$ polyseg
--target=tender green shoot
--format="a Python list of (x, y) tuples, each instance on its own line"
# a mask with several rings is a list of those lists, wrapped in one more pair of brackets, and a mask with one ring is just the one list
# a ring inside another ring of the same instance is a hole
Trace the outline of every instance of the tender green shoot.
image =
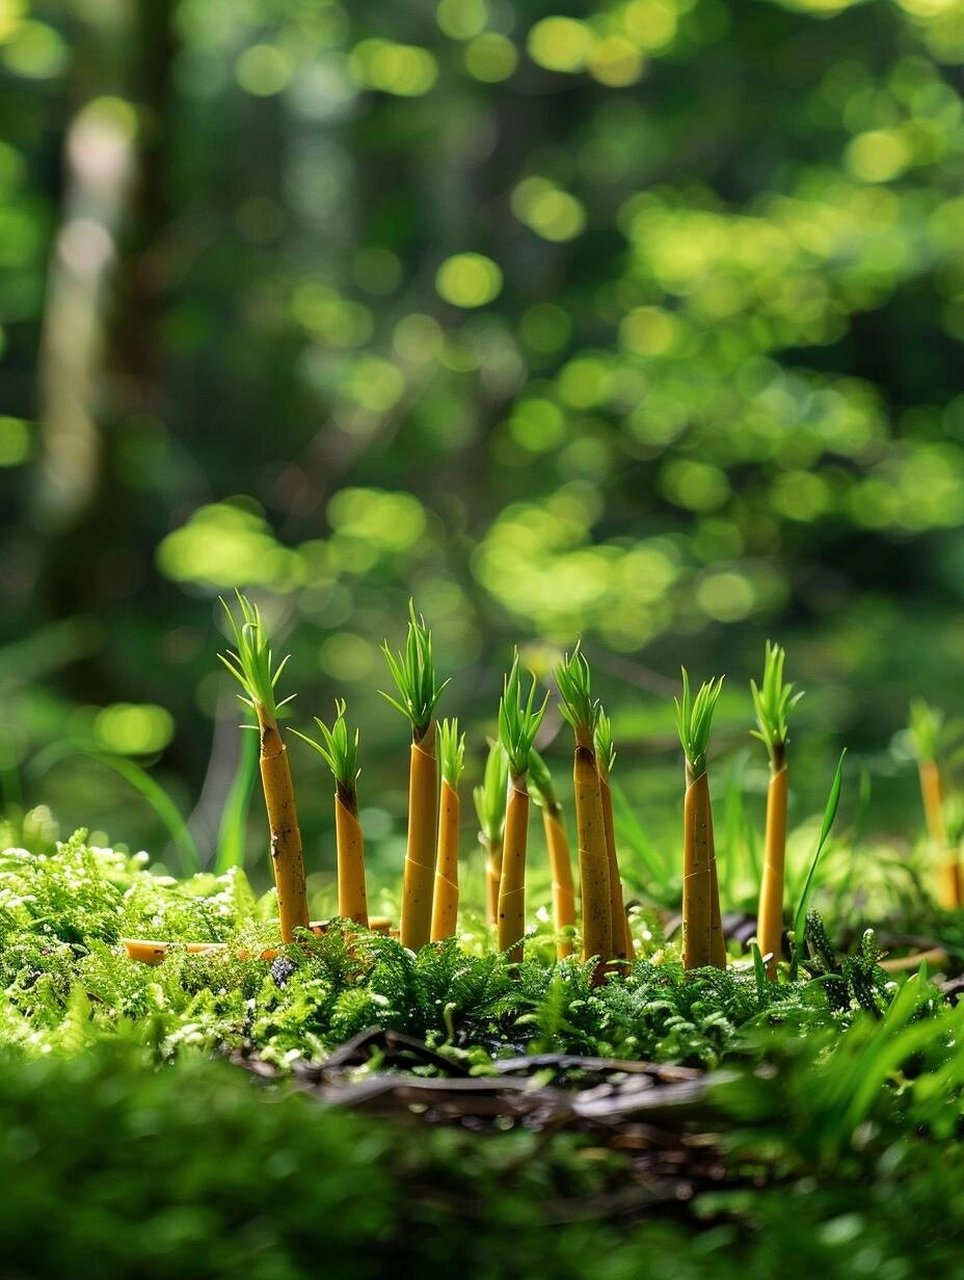
[(613, 769), (616, 757), (616, 751), (613, 740), (611, 721), (601, 705), (597, 704), (596, 723), (594, 733), (594, 748), (597, 760), (607, 773)]
[(460, 735), (458, 722), (456, 718), (440, 720), (439, 727), (438, 755), (442, 778), (453, 790), (457, 790), (464, 767), (465, 745), (465, 734)]
[(561, 813), (561, 807), (555, 790), (550, 771), (545, 761), (534, 747), (529, 752), (529, 761), (528, 780), (530, 793), (535, 801), (551, 813), (557, 816)]
[(318, 716), (314, 718), (321, 735), (320, 742), (295, 729), (290, 730), (321, 755), (331, 771), (338, 787), (349, 794), (354, 794), (360, 771), (358, 764), (359, 731), (356, 727), (353, 735), (349, 730), (345, 716), (346, 704), (344, 700), (335, 699), (336, 717), (330, 729)]
[(482, 784), (473, 788), (473, 798), (483, 840), (492, 847), (502, 840), (506, 813), (509, 764), (508, 759), (500, 741), (491, 741)]
[(582, 731), (591, 736), (595, 729), (600, 706), (591, 699), (591, 680), (589, 664), (582, 651), (579, 642), (576, 646), (571, 656), (567, 654), (557, 669), (555, 677), (561, 700), (560, 707), (561, 714), (577, 732)]
[(286, 656), (275, 667), (268, 637), (257, 606), (238, 590), (237, 597), (241, 614), (240, 622), (226, 601), (221, 599), (235, 643), (235, 650), (217, 654), (225, 667), (240, 683), (245, 692), (238, 697), (261, 718), (276, 720), (281, 709), (293, 699), (294, 694), (278, 702), (275, 695), (276, 686), (290, 655)]
[(411, 721), (414, 741), (420, 741), (430, 726), (435, 706), (448, 681), (439, 684), (433, 659), (431, 634), (425, 624), (424, 618), (415, 611), (414, 601), (409, 601), (409, 624), (405, 649), (394, 655), (386, 642), (381, 646), (399, 695), (398, 700), (382, 690), (382, 696)]
[(935, 762), (943, 747), (946, 729), (944, 712), (930, 705), (924, 699), (916, 698), (911, 701), (909, 727), (910, 737), (915, 756), (919, 762)]
[(687, 670), (682, 666), (681, 671), (683, 689), (682, 700), (674, 699), (676, 705), (678, 733), (688, 767), (694, 778), (699, 777), (706, 769), (706, 756), (713, 717), (723, 686), (722, 676), (703, 683), (694, 699), (692, 695)]
[(518, 653), (516, 653), (511, 669), (504, 682), (504, 687), (499, 709), (499, 737), (508, 760), (510, 774), (515, 779), (524, 776), (528, 770), (531, 750), (545, 711), (549, 696), (548, 692), (540, 706), (536, 706), (537, 681), (534, 675), (527, 697), (522, 692)]
[(788, 725), (789, 715), (803, 696), (803, 691), (794, 692), (794, 685), (784, 681), (785, 650), (780, 646), (768, 640), (765, 646), (765, 661), (762, 688), (751, 678), (750, 685), (758, 726), (750, 733), (764, 743), (769, 753), (772, 765), (777, 769), (781, 766), (788, 738)]

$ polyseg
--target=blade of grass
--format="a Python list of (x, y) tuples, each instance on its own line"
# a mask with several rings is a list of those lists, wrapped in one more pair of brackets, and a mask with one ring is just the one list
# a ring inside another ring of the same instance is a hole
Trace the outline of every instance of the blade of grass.
[(31, 778), (37, 779), (63, 760), (73, 757), (91, 760), (104, 766), (132, 787), (151, 809), (168, 833), (180, 856), (181, 872), (185, 875), (197, 874), (202, 868), (202, 861), (194, 838), (184, 818), (164, 789), (147, 771), (129, 759), (67, 743), (54, 743), (36, 756), (31, 763), (29, 771)]
[(620, 843), (625, 843), (645, 866), (659, 890), (659, 901), (668, 903), (675, 900), (677, 891), (673, 884), (672, 873), (668, 864), (659, 854), (647, 835), (621, 785), (615, 782), (611, 782), (617, 833)]
[(242, 750), (237, 769), (225, 800), (218, 828), (215, 870), (220, 875), (235, 867), (243, 868), (245, 863), (248, 815), (258, 773), (258, 739), (255, 733), (245, 733), (242, 739)]
[(814, 887), (815, 875), (834, 822), (839, 804), (842, 783), (843, 767), (847, 751), (845, 747), (841, 753), (827, 800), (817, 844), (804, 885), (800, 900), (794, 918), (794, 940), (790, 976), (793, 981), (797, 975), (803, 939), (803, 928)]

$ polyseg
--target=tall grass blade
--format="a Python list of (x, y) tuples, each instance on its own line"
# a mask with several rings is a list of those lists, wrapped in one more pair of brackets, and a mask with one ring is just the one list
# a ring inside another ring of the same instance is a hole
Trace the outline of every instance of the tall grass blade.
[(257, 733), (249, 732), (242, 735), (242, 750), (235, 775), (227, 794), (218, 827), (215, 869), (217, 874), (222, 875), (232, 868), (244, 868), (246, 849), (247, 821), (258, 772), (259, 741)]
[(184, 818), (166, 792), (146, 770), (127, 758), (66, 743), (55, 743), (37, 755), (31, 764), (30, 773), (35, 780), (63, 760), (73, 757), (91, 760), (101, 764), (118, 776), (136, 791), (150, 808), (167, 831), (180, 856), (180, 869), (183, 875), (197, 874), (202, 868), (202, 861), (194, 838)]
[(618, 783), (611, 781), (610, 785), (614, 804), (614, 818), (617, 835), (620, 843), (624, 843), (633, 853), (642, 862), (658, 889), (656, 896), (659, 901), (674, 901), (679, 889), (674, 885), (672, 871), (653, 845), (638, 818), (625, 792)]
[(816, 849), (807, 875), (794, 919), (794, 947), (791, 965), (791, 980), (796, 979), (803, 942), (804, 924), (814, 886), (815, 875), (837, 813), (842, 785), (843, 767), (847, 751), (845, 747), (841, 753), (828, 797)]

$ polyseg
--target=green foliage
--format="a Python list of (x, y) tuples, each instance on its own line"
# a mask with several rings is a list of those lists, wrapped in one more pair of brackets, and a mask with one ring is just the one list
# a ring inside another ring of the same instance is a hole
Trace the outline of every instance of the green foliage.
[(910, 702), (910, 720), (909, 727), (911, 740), (916, 758), (923, 762), (935, 762), (941, 752), (946, 730), (944, 712), (928, 704), (924, 699), (916, 698)]
[(577, 643), (572, 655), (566, 654), (556, 670), (555, 677), (561, 700), (559, 709), (564, 718), (577, 732), (581, 731), (592, 737), (595, 731), (599, 710), (598, 702), (594, 702), (591, 697), (591, 676), (588, 662), (581, 649), (581, 644)]
[(751, 678), (750, 685), (758, 727), (750, 733), (764, 743), (775, 766), (782, 762), (788, 738), (788, 722), (790, 714), (803, 696), (803, 691), (794, 692), (794, 685), (784, 681), (785, 650), (780, 646), (768, 640), (765, 646), (765, 661), (762, 688)]
[[(179, 882), (146, 872), (142, 861), (87, 846), (80, 833), (49, 856), (8, 852), (0, 869), (0, 974), (6, 994), (0, 1002), (0, 1037), (32, 1052), (65, 1052), (76, 1042), (136, 1035), (157, 1058), (170, 1058), (194, 1046), (210, 1050), (248, 1044), (283, 1067), (297, 1056), (318, 1057), (374, 1023), (468, 1053), (529, 1048), (713, 1064), (741, 1050), (745, 1029), (762, 1022), (822, 1025), (828, 1016), (849, 1020), (854, 1011), (813, 996), (806, 984), (770, 983), (759, 989), (750, 972), (706, 970), (689, 977), (664, 943), (652, 942), (653, 958), (639, 960), (625, 978), (594, 987), (592, 966), (569, 960), (555, 963), (551, 930), (533, 940), (532, 957), (513, 969), (497, 952), (463, 951), (453, 940), (412, 953), (395, 941), (349, 925), (284, 949), (282, 969), (259, 956), (276, 936), (240, 871)], [(162, 938), (174, 944), (170, 956), (156, 968), (130, 961), (117, 944), (120, 936)], [(179, 941), (216, 941), (228, 944), (217, 953), (191, 954), (176, 946)]]
[(457, 791), (464, 768), (465, 750), (465, 734), (459, 734), (459, 726), (457, 718), (440, 720), (439, 727), (438, 754), (442, 779), (448, 783), (451, 788)]
[(807, 967), (823, 983), (829, 1004), (834, 1010), (860, 1009), (878, 1019), (882, 1017), (893, 993), (893, 983), (878, 965), (883, 954), (877, 944), (874, 930), (864, 930), (856, 955), (840, 956), (830, 942), (823, 920), (816, 911), (810, 910), (806, 916), (803, 941), (809, 956)]
[(496, 844), (502, 839), (506, 810), (509, 766), (508, 759), (500, 741), (496, 739), (490, 743), (482, 784), (473, 788), (473, 799), (482, 837), (488, 844)]
[(713, 717), (723, 686), (722, 676), (703, 683), (694, 698), (691, 693), (688, 674), (684, 666), (681, 670), (683, 690), (681, 699), (675, 699), (677, 718), (677, 730), (689, 770), (694, 777), (699, 777), (706, 769), (706, 758)]
[(406, 645), (403, 651), (393, 654), (386, 641), (382, 649), (401, 701), (383, 692), (383, 696), (411, 722), (414, 741), (420, 740), (428, 730), (437, 701), (448, 682), (448, 678), (439, 685), (432, 652), (432, 638), (423, 618), (415, 612), (414, 601), (409, 600), (409, 622)]
[(343, 699), (336, 699), (336, 718), (330, 729), (323, 721), (315, 716), (315, 720), (322, 737), (321, 743), (292, 728), (294, 733), (322, 756), (332, 773), (337, 785), (353, 795), (360, 772), (358, 761), (359, 731), (356, 727), (354, 734), (350, 732), (345, 718), (346, 704)]
[(237, 590), (237, 598), (240, 611), (240, 622), (226, 601), (221, 600), (235, 643), (235, 649), (218, 655), (223, 664), (241, 685), (244, 693), (238, 695), (242, 702), (258, 714), (272, 721), (277, 719), (280, 709), (290, 702), (294, 694), (278, 703), (275, 696), (275, 689), (289, 659), (289, 654), (275, 666), (272, 655), (269, 638), (257, 606)]
[(548, 702), (548, 692), (540, 705), (536, 706), (537, 680), (533, 674), (528, 695), (524, 695), (522, 690), (519, 657), (517, 652), (512, 665), (505, 678), (498, 716), (499, 738), (507, 759), (510, 773), (513, 779), (522, 777), (528, 770), (530, 753)]
[(613, 739), (612, 727), (610, 719), (600, 704), (597, 708), (596, 722), (594, 732), (594, 749), (598, 761), (609, 773), (613, 769), (616, 757), (616, 751)]
[(535, 801), (557, 816), (561, 813), (561, 806), (557, 796), (549, 768), (541, 754), (534, 747), (530, 750), (529, 757), (528, 784), (530, 793)]

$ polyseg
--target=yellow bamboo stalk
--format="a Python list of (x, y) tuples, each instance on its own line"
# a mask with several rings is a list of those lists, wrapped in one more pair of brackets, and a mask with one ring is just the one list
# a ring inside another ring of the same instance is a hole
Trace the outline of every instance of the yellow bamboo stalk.
[(762, 955), (772, 954), (772, 959), (767, 962), (767, 974), (773, 980), (775, 976), (782, 945), (787, 817), (788, 774), (786, 764), (780, 764), (771, 774), (768, 789), (766, 815), (764, 861), (757, 920), (757, 941)]
[(603, 816), (609, 874), (612, 951), (613, 958), (623, 959), (632, 953), (627, 948), (627, 925), (618, 865), (615, 837), (612, 794), (609, 783), (607, 765), (597, 753), (596, 759)]
[(583, 961), (597, 955), (602, 965), (607, 963), (613, 954), (612, 922), (609, 861), (599, 779), (593, 748), (584, 733), (577, 733), (573, 772), (576, 819), (579, 847), (579, 862), (583, 912)]
[(525, 926), (525, 866), (526, 862), (529, 797), (524, 775), (520, 778), (513, 778), (509, 793), (504, 832), (502, 870), (500, 882), (498, 921), (498, 944), (500, 951), (507, 952), (509, 961), (518, 962), (523, 959)]
[(277, 891), (281, 935), (284, 942), (292, 941), (296, 929), (308, 927), (308, 912), (302, 843), (298, 826), (293, 786), (286, 747), (274, 722), (266, 716), (259, 704), (258, 711), (260, 730), (260, 770), (268, 817), (273, 874)]
[(437, 860), (435, 874), (431, 940), (440, 941), (455, 935), (457, 927), (457, 917), (459, 901), (459, 852), (460, 800), (457, 792), (444, 777), (441, 784), (439, 810)]
[(125, 949), (128, 958), (151, 966), (160, 965), (172, 949), (179, 946), (190, 954), (202, 954), (210, 952), (223, 951), (227, 945), (223, 943), (188, 943), (176, 944), (165, 941), (121, 938), (120, 942)]
[(711, 855), (710, 864), (711, 898), (711, 946), (714, 966), (722, 970), (726, 969), (728, 963), (725, 938), (722, 925), (720, 892), (719, 891), (717, 862), (715, 852), (715, 843), (711, 817), (710, 819), (709, 830)]
[[(705, 771), (693, 779), (687, 769), (687, 784), (684, 803), (683, 953), (683, 964), (687, 970), (712, 965), (725, 969), (725, 948), (721, 964), (722, 932), (718, 922), (718, 891), (715, 874), (715, 855), (708, 778)], [(714, 896), (717, 904), (717, 911), (713, 906)]]
[(930, 839), (941, 858), (938, 874), (938, 899), (941, 906), (947, 909), (958, 909), (962, 904), (962, 888), (959, 861), (956, 850), (950, 850), (943, 810), (943, 788), (940, 767), (935, 759), (921, 759), (919, 766), (920, 784), (927, 831)]
[(358, 818), (355, 792), (336, 786), (335, 797), (335, 817), (337, 860), (338, 916), (367, 927), (369, 923), (367, 903), (363, 834)]
[(436, 813), (438, 774), (435, 750), (435, 724), (433, 720), (421, 739), (412, 743), (410, 759), (408, 836), (403, 879), (403, 895), (401, 919), (401, 942), (405, 946), (416, 951), (430, 940), (435, 867)]
[(493, 926), (497, 923), (500, 882), (501, 877), (503, 844), (501, 840), (490, 842), (486, 840), (483, 843), (485, 851), (486, 899), (486, 908), (487, 922)]
[(573, 946), (571, 937), (562, 937), (562, 931), (574, 926), (576, 922), (575, 895), (569, 842), (560, 814), (552, 811), (547, 803), (543, 807), (543, 827), (548, 850), (552, 882), (553, 923), (557, 934), (556, 953), (558, 959), (562, 959), (572, 954)]

